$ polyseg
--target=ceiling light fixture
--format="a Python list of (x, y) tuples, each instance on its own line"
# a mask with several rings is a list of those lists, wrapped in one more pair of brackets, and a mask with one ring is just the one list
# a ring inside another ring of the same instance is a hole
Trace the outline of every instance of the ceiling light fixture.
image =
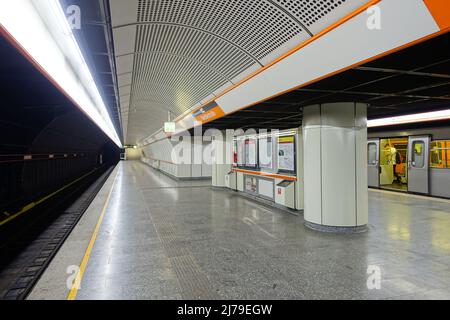
[(450, 109), (446, 110), (415, 114), (385, 118), (380, 119), (368, 120), (368, 128), (395, 125), (424, 122), (444, 120), (450, 120)]
[(0, 1), (0, 26), (7, 31), (21, 47), (43, 71), (47, 77), (57, 85), (106, 135), (121, 148), (122, 144), (110, 117), (109, 113), (82, 53), (59, 1), (59, 0), (38, 1), (26, 0), (16, 0), (12, 1)]

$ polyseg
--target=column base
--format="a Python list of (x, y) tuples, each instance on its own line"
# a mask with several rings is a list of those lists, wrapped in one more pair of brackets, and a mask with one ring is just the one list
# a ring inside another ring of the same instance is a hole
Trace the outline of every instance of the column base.
[(329, 226), (316, 224), (311, 222), (305, 221), (305, 226), (310, 229), (321, 232), (330, 233), (337, 233), (352, 234), (356, 234), (363, 233), (368, 231), (368, 227), (367, 225), (351, 227), (347, 227)]

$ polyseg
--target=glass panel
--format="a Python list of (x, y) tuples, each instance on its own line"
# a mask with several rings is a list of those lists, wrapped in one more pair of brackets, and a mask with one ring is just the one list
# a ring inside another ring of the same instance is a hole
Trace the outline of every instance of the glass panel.
[(245, 141), (244, 139), (241, 139), (237, 140), (237, 150), (238, 166), (241, 167), (245, 166)]
[(271, 169), (273, 169), (273, 160), (272, 143), (272, 139), (273, 138), (270, 137), (266, 138), (261, 138), (259, 141), (259, 158), (260, 168)]
[(414, 141), (413, 144), (412, 166), (416, 168), (423, 168), (425, 164), (425, 154), (424, 156), (425, 145), (423, 141)]
[(450, 140), (444, 140), (440, 141), (434, 141), (431, 143), (430, 158), (430, 167), (435, 168), (450, 168)]
[(233, 161), (232, 159), (233, 165), (234, 167), (238, 166), (238, 144), (236, 140), (234, 140), (233, 143)]
[(375, 165), (377, 161), (377, 144), (375, 143), (369, 143), (368, 146), (368, 164), (371, 165)]
[(248, 167), (256, 167), (257, 163), (257, 140), (253, 138), (250, 138), (246, 140), (245, 141), (246, 156), (245, 158), (246, 160), (245, 165)]
[(280, 172), (290, 172), (294, 173), (296, 169), (295, 163), (296, 159), (295, 150), (295, 136), (282, 136), (278, 138), (278, 168)]

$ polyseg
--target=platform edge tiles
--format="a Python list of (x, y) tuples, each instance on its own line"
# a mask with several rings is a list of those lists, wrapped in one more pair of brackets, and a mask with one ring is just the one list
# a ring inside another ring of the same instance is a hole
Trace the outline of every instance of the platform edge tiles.
[(89, 245), (91, 239), (108, 197), (114, 185), (115, 179), (118, 173), (118, 164), (114, 169), (101, 189), (75, 228), (67, 239), (50, 264), (28, 297), (27, 300), (63, 300), (67, 299), (77, 272)]

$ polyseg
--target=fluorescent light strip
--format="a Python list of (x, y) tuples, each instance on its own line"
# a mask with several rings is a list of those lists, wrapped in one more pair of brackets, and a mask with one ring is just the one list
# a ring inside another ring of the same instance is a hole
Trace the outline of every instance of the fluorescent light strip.
[(40, 66), (88, 116), (106, 135), (120, 147), (123, 147), (121, 142), (87, 64), (82, 54), (79, 46), (58, 0), (20, 0), (6, 1), (0, 0), (0, 23), (24, 49)]
[(416, 114), (401, 116), (386, 118), (371, 120), (368, 121), (368, 128), (377, 127), (395, 125), (414, 123), (434, 121), (445, 120), (450, 119), (450, 109), (445, 110), (432, 112)]

